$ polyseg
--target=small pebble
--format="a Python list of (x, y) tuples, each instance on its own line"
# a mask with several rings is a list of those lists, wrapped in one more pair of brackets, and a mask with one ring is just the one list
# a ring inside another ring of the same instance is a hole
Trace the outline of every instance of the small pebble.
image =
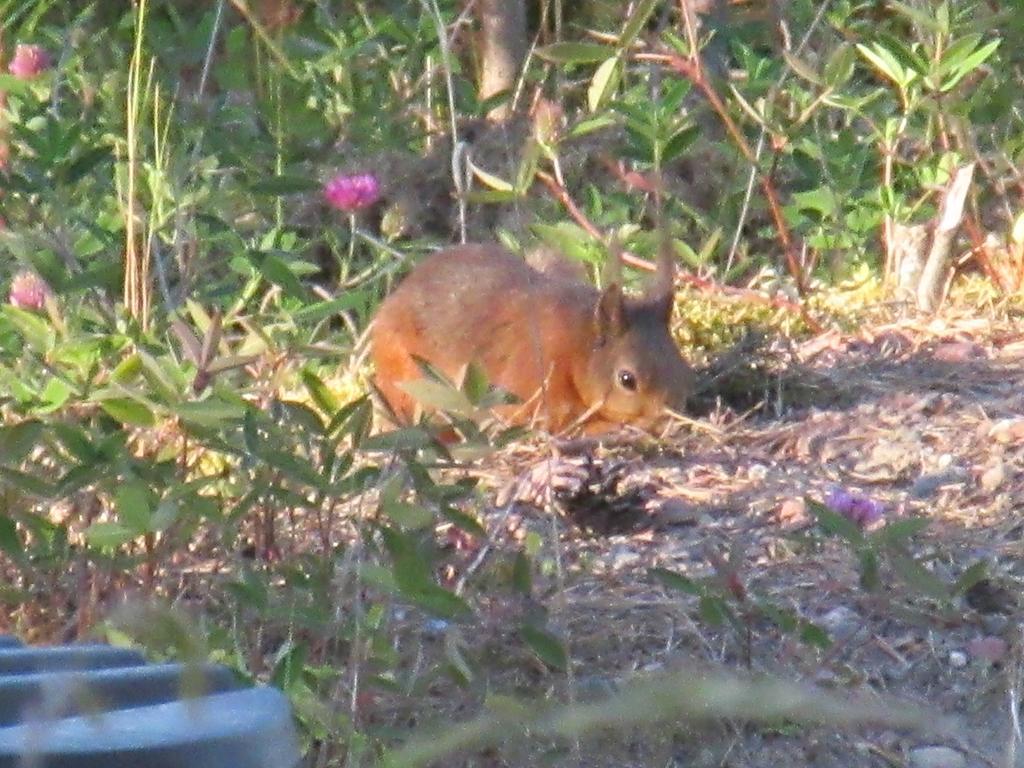
[(960, 467), (947, 467), (938, 472), (921, 475), (915, 480), (910, 490), (910, 495), (915, 498), (922, 499), (932, 497), (941, 487), (949, 485), (962, 485), (968, 478), (967, 473)]
[(698, 523), (701, 513), (701, 507), (681, 499), (675, 498), (669, 498), (661, 502), (656, 508), (657, 514), (661, 522), (667, 525), (693, 525)]
[(448, 630), (449, 622), (441, 619), (429, 619), (423, 623), (423, 634), (428, 637), (436, 637), (442, 635)]
[(952, 667), (957, 668), (962, 668), (966, 666), (968, 662), (968, 658), (965, 652), (958, 650), (954, 650), (949, 653), (949, 662)]
[(966, 768), (966, 759), (959, 751), (945, 746), (925, 746), (911, 750), (909, 756), (909, 765), (913, 768)]
[(778, 522), (784, 525), (793, 525), (807, 522), (809, 518), (806, 511), (806, 505), (804, 499), (800, 498), (788, 498), (781, 503), (777, 508), (776, 515)]
[(761, 464), (754, 464), (749, 467), (747, 472), (748, 476), (751, 480), (760, 481), (765, 479), (768, 474), (768, 468)]
[(846, 606), (837, 606), (821, 616), (817, 623), (834, 639), (838, 640), (845, 639), (854, 634), (861, 625), (861, 619), (858, 613)]
[(985, 470), (980, 477), (979, 482), (982, 489), (990, 492), (995, 490), (1002, 485), (1005, 479), (1005, 469), (1002, 460), (997, 460), (993, 465)]
[(998, 443), (1005, 444), (1017, 443), (1024, 438), (1024, 419), (1004, 419), (992, 425), (989, 431), (989, 436)]

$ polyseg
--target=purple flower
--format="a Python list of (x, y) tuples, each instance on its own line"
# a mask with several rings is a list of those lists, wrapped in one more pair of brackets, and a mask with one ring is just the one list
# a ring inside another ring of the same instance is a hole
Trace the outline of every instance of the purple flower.
[(825, 499), (825, 505), (833, 511), (841, 515), (862, 528), (881, 520), (885, 512), (885, 508), (882, 502), (859, 493), (850, 491), (835, 485), (829, 492)]
[(50, 67), (52, 61), (49, 54), (42, 46), (26, 44), (17, 44), (15, 53), (9, 64), (9, 72), (19, 79), (28, 80), (37, 76)]
[(15, 307), (27, 310), (42, 310), (50, 293), (49, 286), (34, 272), (25, 271), (16, 275), (11, 282), (9, 297), (9, 303)]
[(380, 185), (376, 176), (371, 173), (361, 173), (359, 174), (345, 174), (337, 175), (326, 183), (323, 190), (324, 195), (330, 205), (340, 210), (351, 213), (367, 207), (376, 202), (380, 196)]

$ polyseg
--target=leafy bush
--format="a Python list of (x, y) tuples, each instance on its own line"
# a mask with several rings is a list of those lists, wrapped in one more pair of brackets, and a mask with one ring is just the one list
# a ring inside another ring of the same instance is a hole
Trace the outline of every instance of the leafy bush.
[[(555, 558), (537, 543), (476, 568), (458, 544), (488, 537), (475, 484), (426, 426), (372, 436), (359, 341), (376, 304), (409, 258), (460, 231), (460, 201), (471, 233), (525, 246), (544, 241), (595, 267), (605, 250), (597, 235), (613, 233), (641, 258), (655, 251), (656, 225), (665, 220), (695, 285), (772, 286), (788, 299), (853, 276), (883, 272), (880, 238), (892, 222), (923, 221), (955, 166), (977, 158), (983, 165), (966, 217), (972, 241), (995, 231), (1007, 247), (1020, 243), (1012, 188), (1021, 151), (1016, 94), (1024, 14), (979, 3), (789, 3), (784, 26), (794, 37), (781, 55), (766, 20), (702, 21), (703, 54), (693, 51), (675, 3), (644, 0), (627, 18), (595, 1), (579, 13), (606, 25), (596, 37), (575, 24), (538, 24), (541, 45), (526, 65), (522, 87), (550, 105), (545, 118), (480, 129), (470, 163), (451, 179), (450, 117), (466, 139), (488, 106), (474, 94), (468, 39), (452, 0), (437, 9), (457, 46), (440, 46), (431, 3), (174, 3), (151, 0), (134, 4), (0, 3), (5, 42), (35, 43), (50, 53), (50, 66), (30, 75), (4, 74), (2, 280), (31, 273), (36, 299), (12, 301), (0, 310), (0, 550), (4, 555), (4, 627), (36, 640), (101, 632), (144, 639), (159, 653), (181, 653), (173, 631), (153, 639), (137, 624), (103, 623), (122, 593), (167, 601), (182, 610), (170, 624), (196, 648), (289, 691), (312, 744), (330, 744), (356, 764), (394, 739), (374, 719), (377, 696), (411, 697), (440, 685), (479, 686), (490, 634), (472, 629), (495, 594), (518, 606), (509, 616), (518, 647), (549, 675), (572, 665), (555, 627), (549, 625), (531, 576), (554, 569)], [(324, 203), (320, 187), (336, 171), (376, 173), (382, 197), (345, 216)], [(477, 429), (453, 404), (479, 405), (485, 389), (471, 380), (463, 393), (442, 384), (423, 395), (443, 399), (470, 445), (465, 461), (510, 438)], [(674, 585), (699, 595), (705, 610), (736, 618), (725, 596), (685, 579)], [(765, 605), (761, 613), (819, 643), (814, 627)], [(410, 649), (423, 634), (441, 641), (419, 668)], [(839, 529), (865, 560), (874, 550)]]

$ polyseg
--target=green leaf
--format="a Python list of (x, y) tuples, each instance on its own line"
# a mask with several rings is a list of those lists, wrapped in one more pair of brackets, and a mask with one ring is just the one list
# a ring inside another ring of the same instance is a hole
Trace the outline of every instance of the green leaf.
[(499, 192), (508, 193), (515, 191), (515, 187), (509, 182), (487, 171), (472, 163), (469, 164), (473, 173), (486, 187)]
[(242, 404), (211, 397), (211, 398), (199, 401), (180, 402), (172, 406), (170, 410), (184, 421), (198, 426), (211, 427), (217, 427), (229, 422), (237, 421), (244, 416), (245, 408)]
[(100, 401), (100, 407), (112, 418), (126, 425), (148, 427), (154, 425), (156, 420), (152, 411), (146, 406), (138, 401), (127, 398), (110, 398)]
[(467, 417), (471, 417), (475, 414), (476, 410), (466, 395), (454, 387), (446, 383), (426, 378), (402, 382), (398, 386), (407, 392), (422, 405), (449, 414)]
[[(181, 510), (181, 503), (173, 499), (165, 498), (159, 502), (150, 519), (150, 529), (155, 532), (164, 532), (179, 518)], [(190, 501), (189, 513), (195, 517), (203, 517), (207, 507), (213, 507), (214, 512), (220, 509), (218, 504), (211, 499), (203, 497), (193, 497)]]
[(814, 85), (822, 85), (821, 79), (816, 71), (808, 64), (800, 59), (795, 55), (784, 49), (783, 54), (785, 60), (795, 74)]
[(295, 311), (291, 316), (298, 322), (315, 322), (328, 317), (332, 317), (343, 311), (350, 310), (361, 311), (368, 305), (369, 295), (366, 291), (351, 290), (336, 298), (311, 304)]
[(268, 281), (282, 288), (287, 294), (299, 298), (306, 297), (306, 292), (298, 278), (286, 262), (277, 256), (270, 254), (261, 261), (258, 268), (262, 276)]
[(12, 518), (5, 516), (0, 516), (0, 550), (13, 559), (20, 560), (24, 554), (24, 547), (18, 534), (16, 523)]
[(362, 442), (365, 438), (372, 421), (372, 404), (368, 396), (363, 396), (339, 408), (333, 416), (326, 430), (327, 434), (338, 440), (349, 434), (353, 435), (357, 446), (361, 446)]
[(9, 305), (4, 305), (0, 310), (2, 314), (18, 331), (32, 349), (38, 353), (44, 354), (52, 350), (56, 342), (56, 334), (49, 322), (42, 317), (28, 311)]
[(722, 598), (708, 595), (700, 597), (699, 604), (699, 613), (703, 621), (713, 627), (717, 627), (733, 620), (730, 610)]
[(110, 374), (110, 381), (120, 384), (128, 384), (139, 375), (142, 370), (143, 364), (139, 354), (131, 354), (121, 361), (113, 370)]
[[(166, 359), (159, 360), (140, 350), (138, 356), (143, 368), (143, 378), (159, 399), (165, 403), (172, 403), (181, 398), (179, 392), (185, 385), (185, 378), (174, 364)], [(173, 381), (177, 377), (179, 382)]]
[(610, 50), (609, 46), (595, 43), (567, 42), (559, 42), (538, 48), (536, 54), (541, 58), (547, 61), (560, 64), (578, 64), (595, 63), (605, 60), (609, 55)]
[(636, 6), (633, 13), (623, 28), (618, 40), (618, 47), (622, 50), (628, 49), (633, 43), (642, 30), (660, 1), (661, 0), (641, 0)]
[(434, 517), (430, 510), (420, 505), (403, 502), (398, 500), (384, 498), (381, 503), (381, 512), (404, 530), (420, 530), (428, 527), (433, 523)]
[(889, 562), (894, 571), (906, 584), (925, 596), (942, 600), (949, 599), (951, 595), (949, 586), (906, 553), (898, 552), (889, 554)]
[(36, 445), (43, 432), (43, 426), (38, 420), (28, 419), (17, 424), (6, 426), (0, 426), (0, 457), (6, 464), (16, 465), (22, 462)]
[(858, 43), (856, 47), (860, 54), (871, 63), (878, 72), (901, 88), (905, 87), (912, 78), (912, 73), (907, 73), (893, 54), (879, 44), (875, 43), (870, 47)]
[(692, 145), (700, 133), (699, 127), (695, 125), (683, 128), (672, 135), (665, 144), (661, 153), (661, 162), (666, 164), (674, 160), (684, 154)]
[(965, 35), (948, 45), (943, 54), (935, 73), (942, 76), (947, 74), (958, 67), (976, 50), (982, 39), (982, 35), (978, 33)]
[(551, 150), (545, 150), (536, 139), (531, 138), (522, 153), (520, 162), (516, 171), (515, 191), (521, 196), (525, 196), (529, 191), (536, 177), (541, 158), (545, 152), (551, 152)]
[(927, 527), (930, 522), (927, 518), (908, 518), (887, 523), (884, 527), (872, 534), (871, 539), (881, 544), (894, 545), (905, 541), (915, 536)]
[(982, 64), (996, 49), (999, 45), (1001, 41), (998, 39), (992, 41), (976, 51), (972, 54), (956, 67), (953, 77), (942, 84), (941, 89), (944, 92), (948, 91), (957, 85), (961, 79)]
[(146, 485), (137, 481), (132, 481), (119, 486), (114, 492), (114, 501), (119, 520), (127, 530), (133, 531), (137, 535), (149, 532), (152, 514), (152, 506), (150, 492)]
[(848, 82), (854, 73), (856, 57), (856, 50), (848, 43), (843, 43), (831, 53), (823, 71), (823, 77), (826, 85), (832, 89), (839, 89)]
[(449, 619), (460, 619), (472, 615), (472, 610), (464, 600), (453, 593), (433, 583), (422, 584), (415, 588), (406, 588), (399, 579), (398, 585), (400, 593), (412, 603), (428, 613), (438, 618)]
[(603, 113), (584, 118), (574, 125), (569, 132), (569, 136), (576, 138), (614, 126), (617, 123), (615, 117), (607, 113)]
[(300, 377), (312, 400), (329, 419), (338, 411), (339, 403), (330, 390), (319, 377), (308, 368), (303, 368), (300, 373)]
[(561, 253), (573, 259), (590, 264), (599, 264), (602, 258), (603, 250), (586, 231), (574, 223), (566, 222), (561, 222), (555, 225), (539, 224), (531, 224), (531, 230), (545, 243), (552, 246)]
[(978, 561), (973, 564), (964, 571), (954, 584), (952, 590), (955, 595), (962, 595), (987, 577), (988, 573), (988, 567), (986, 561)]
[(824, 218), (832, 217), (837, 211), (838, 203), (834, 189), (830, 186), (823, 186), (816, 189), (796, 193), (792, 195), (794, 205), (801, 211), (814, 211)]
[(317, 473), (312, 463), (304, 457), (295, 455), (283, 450), (269, 449), (265, 441), (261, 441), (255, 453), (258, 457), (268, 465), (278, 470), (288, 479), (305, 484), (315, 489), (327, 490), (327, 481)]
[(604, 61), (596, 70), (589, 85), (587, 95), (588, 107), (591, 112), (595, 112), (603, 106), (618, 87), (622, 71), (622, 60), (616, 56)]
[(530, 596), (533, 590), (532, 579), (532, 560), (526, 552), (519, 550), (516, 554), (513, 565), (512, 578), (512, 584), (519, 593), (526, 596)]
[(529, 648), (543, 663), (557, 670), (564, 671), (568, 666), (568, 656), (564, 645), (559, 639), (549, 632), (530, 624), (523, 624), (519, 630), (520, 635)]
[(661, 568), (653, 568), (648, 571), (650, 576), (667, 588), (677, 591), (696, 596), (701, 595), (705, 590), (698, 583), (691, 579), (669, 570)]
[(138, 537), (138, 533), (120, 523), (110, 522), (97, 522), (90, 525), (83, 533), (90, 545), (103, 549), (112, 549), (127, 543)]
[(65, 183), (73, 184), (83, 178), (91, 171), (102, 162), (112, 157), (111, 149), (106, 146), (97, 146), (86, 150), (78, 155), (75, 160), (68, 165), (65, 171), (61, 174)]
[(816, 518), (819, 526), (825, 532), (831, 535), (837, 535), (851, 543), (860, 546), (864, 541), (864, 535), (856, 524), (818, 502), (811, 499), (806, 499), (806, 507)]
[(481, 366), (472, 361), (467, 367), (461, 389), (471, 404), (478, 405), (483, 397), (488, 393), (489, 387), (488, 379), (485, 372)]
[(475, 517), (459, 510), (446, 504), (442, 504), (439, 511), (442, 517), (452, 523), (461, 530), (473, 536), (482, 538), (486, 538), (487, 534), (485, 529)]
[(860, 569), (860, 584), (862, 588), (870, 592), (876, 591), (880, 585), (879, 566), (877, 554), (872, 550), (866, 549), (860, 551), (858, 554)]
[(466, 196), (467, 200), (472, 203), (488, 205), (495, 204), (513, 203), (521, 198), (522, 194), (517, 191), (475, 190), (469, 192)]
[(59, 409), (65, 404), (72, 394), (72, 389), (68, 383), (62, 379), (55, 377), (49, 379), (46, 385), (40, 394), (40, 398), (43, 402), (43, 405), (34, 411), (41, 414), (51, 413)]
[(24, 94), (30, 92), (32, 88), (30, 81), (20, 78), (5, 72), (0, 74), (0, 91), (11, 94)]
[(799, 635), (802, 642), (813, 647), (821, 649), (827, 649), (832, 646), (832, 642), (827, 632), (822, 628), (812, 622), (802, 621)]

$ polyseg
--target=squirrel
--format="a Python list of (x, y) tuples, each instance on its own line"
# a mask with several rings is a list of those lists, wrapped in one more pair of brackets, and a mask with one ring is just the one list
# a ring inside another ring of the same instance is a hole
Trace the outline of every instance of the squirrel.
[(665, 246), (659, 253), (657, 274), (640, 297), (623, 293), (619, 257), (615, 255), (609, 283), (601, 290), (577, 278), (573, 269), (552, 269), (542, 272), (498, 244), (466, 244), (444, 248), (421, 261), (380, 305), (371, 328), (371, 354), (376, 369), (375, 386), (399, 423), (409, 423), (416, 417), (417, 403), (401, 384), (423, 378), (420, 360), (456, 381), (471, 363), (479, 367), (490, 383), (512, 394), (520, 402), (495, 409), (510, 424), (536, 424), (554, 433), (580, 425), (586, 433), (597, 433), (628, 424), (649, 430), (665, 419), (667, 409), (682, 411), (693, 388), (694, 374), (671, 337), (669, 326), (673, 302), (673, 262)]

